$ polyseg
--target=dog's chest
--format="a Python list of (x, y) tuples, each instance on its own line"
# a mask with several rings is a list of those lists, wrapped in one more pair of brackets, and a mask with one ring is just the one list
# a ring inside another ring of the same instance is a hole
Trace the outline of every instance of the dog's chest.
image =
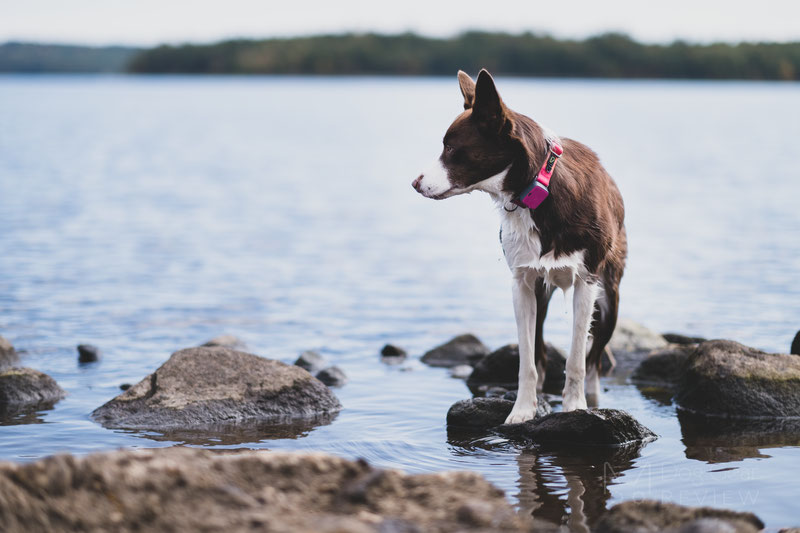
[(501, 241), (505, 257), (509, 267), (513, 271), (519, 269), (528, 269), (536, 272), (538, 276), (544, 278), (547, 283), (565, 290), (572, 286), (577, 275), (583, 277), (587, 271), (583, 262), (584, 254), (583, 250), (555, 257), (553, 249), (543, 255), (540, 235), (529, 213), (520, 208), (510, 213), (503, 212), (501, 227)]

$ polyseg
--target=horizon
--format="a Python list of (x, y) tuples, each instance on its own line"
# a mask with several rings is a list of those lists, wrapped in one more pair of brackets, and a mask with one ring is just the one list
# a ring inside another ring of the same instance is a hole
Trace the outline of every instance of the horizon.
[(96, 47), (117, 46), (146, 48), (161, 45), (204, 44), (237, 39), (256, 40), (356, 33), (399, 34), (410, 32), (428, 38), (451, 38), (468, 31), (500, 32), (515, 35), (527, 32), (549, 36), (561, 40), (580, 40), (606, 33), (622, 33), (643, 44), (666, 44), (679, 40), (697, 44), (753, 42), (800, 42), (800, 30), (795, 21), (800, 17), (800, 4), (785, 0), (765, 0), (757, 8), (736, 6), (722, 0), (676, 0), (668, 5), (654, 5), (628, 0), (610, 0), (601, 4), (588, 0), (575, 0), (561, 4), (555, 10), (550, 3), (521, 0), (496, 0), (490, 9), (450, 0), (434, 3), (423, 0), (409, 0), (402, 5), (379, 5), (361, 0), (344, 0), (334, 5), (313, 0), (302, 0), (276, 9), (272, 3), (258, 0), (232, 0), (223, 6), (210, 0), (161, 2), (142, 0), (135, 4), (106, 2), (102, 0), (76, 0), (68, 4), (55, 0), (41, 0), (32, 5), (0, 0), (4, 15), (0, 21), (0, 42), (40, 43)]

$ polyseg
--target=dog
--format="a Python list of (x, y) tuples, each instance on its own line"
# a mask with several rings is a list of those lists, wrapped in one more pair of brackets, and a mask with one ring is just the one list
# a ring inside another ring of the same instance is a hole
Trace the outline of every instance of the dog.
[(464, 100), (464, 110), (449, 127), (443, 139), (442, 153), (430, 168), (413, 180), (414, 189), (426, 197), (439, 200), (474, 191), (487, 192), (499, 207), (502, 219), (500, 237), (502, 248), (513, 278), (513, 303), (517, 328), (520, 362), (517, 399), (505, 423), (520, 423), (534, 418), (537, 410), (537, 393), (542, 391), (546, 362), (543, 328), (549, 301), (555, 289), (573, 290), (573, 321), (571, 347), (566, 363), (566, 376), (562, 403), (564, 412), (587, 408), (587, 393), (595, 402), (599, 395), (599, 373), (602, 355), (616, 325), (619, 305), (619, 289), (627, 254), (627, 241), (624, 223), (624, 204), (618, 188), (593, 151), (576, 140), (559, 138), (528, 117), (509, 109), (500, 97), (492, 76), (484, 68), (474, 82), (464, 71), (458, 71), (458, 81)]

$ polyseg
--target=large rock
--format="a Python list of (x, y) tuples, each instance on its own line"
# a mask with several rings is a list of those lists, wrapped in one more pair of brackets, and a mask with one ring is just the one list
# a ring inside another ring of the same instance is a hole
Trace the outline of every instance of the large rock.
[(655, 350), (648, 354), (638, 365), (631, 376), (631, 380), (636, 383), (648, 385), (658, 385), (666, 387), (671, 387), (681, 379), (684, 367), (695, 346), (691, 345), (672, 344), (664, 348)]
[(436, 367), (452, 367), (458, 365), (466, 364), (473, 365), (482, 358), (489, 353), (489, 350), (478, 338), (471, 334), (464, 334), (458, 336), (443, 344), (434, 348), (423, 355), (422, 360), (425, 364)]
[[(496, 386), (512, 389), (518, 388), (518, 378), (520, 359), (518, 345), (514, 344), (509, 344), (498, 349), (484, 357), (474, 365), (474, 369), (467, 381), (467, 385), (474, 394), (485, 388)], [(555, 394), (561, 394), (565, 381), (565, 371), (566, 357), (564, 353), (553, 345), (546, 343), (547, 365), (545, 373), (544, 392)]]
[(408, 475), (392, 470), (375, 469), (363, 461), (352, 461), (319, 453), (307, 454), (264, 452), (225, 454), (190, 448), (166, 448), (96, 454), (81, 458), (63, 454), (27, 464), (0, 463), (0, 529), (6, 533), (98, 531), (132, 532), (137, 531), (170, 531), (175, 533), (268, 531), (272, 532), (373, 533), (525, 531), (523, 520), (506, 500), (503, 493), (475, 472), (460, 472)]
[(16, 365), (19, 361), (19, 358), (12, 344), (0, 335), (0, 370)]
[(593, 530), (596, 533), (655, 533), (659, 532), (680, 533), (755, 533), (764, 527), (763, 522), (754, 514), (707, 507), (688, 507), (672, 503), (650, 500), (634, 500), (620, 503), (611, 508), (598, 522)]
[(66, 396), (66, 392), (59, 386), (53, 378), (41, 372), (28, 368), (12, 368), (0, 372), (0, 413), (5, 414), (34, 409), (47, 408)]
[(732, 341), (714, 340), (700, 344), (687, 361), (676, 390), (676, 401), (681, 408), (694, 412), (708, 415), (732, 417), (800, 417), (800, 358), (787, 354), (768, 354)]
[[(647, 353), (657, 349), (664, 348), (669, 344), (662, 335), (649, 329), (642, 325), (627, 319), (619, 319), (614, 332), (607, 346), (611, 351), (615, 359), (614, 374), (627, 375), (634, 369)], [(603, 371), (612, 370), (606, 366)]]
[[(474, 429), (487, 430), (503, 424), (513, 408), (514, 402), (499, 397), (487, 398), (480, 397), (458, 401), (450, 407), (446, 419), (448, 427), (456, 427)], [(537, 417), (542, 417), (551, 412), (551, 407), (542, 396), (538, 396)]]
[(294, 420), (330, 417), (341, 409), (340, 403), (327, 387), (303, 369), (246, 353), (219, 347), (198, 347), (177, 351), (152, 374), (93, 412), (92, 418), (107, 427), (148, 429), (197, 428), (223, 423), (261, 422), (287, 423)]
[(512, 439), (546, 445), (598, 446), (603, 447), (611, 447), (640, 444), (655, 439), (657, 436), (624, 411), (613, 409), (591, 409), (555, 413), (520, 424), (506, 425), (497, 428), (498, 432)]

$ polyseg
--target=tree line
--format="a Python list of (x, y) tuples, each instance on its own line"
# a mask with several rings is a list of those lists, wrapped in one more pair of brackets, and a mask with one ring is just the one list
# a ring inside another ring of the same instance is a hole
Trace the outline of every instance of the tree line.
[(258, 40), (234, 40), (205, 45), (161, 46), (140, 52), (132, 58), (127, 70), (137, 73), (238, 74), (393, 75), (451, 75), (459, 69), (474, 73), (484, 67), (497, 74), (554, 77), (713, 79), (800, 80), (800, 42), (788, 43), (692, 44), (680, 41), (664, 45), (639, 43), (622, 34), (605, 34), (582, 40), (562, 40), (530, 33), (518, 35), (483, 32), (468, 32), (449, 39), (430, 38), (408, 33), (399, 35), (353, 34)]

